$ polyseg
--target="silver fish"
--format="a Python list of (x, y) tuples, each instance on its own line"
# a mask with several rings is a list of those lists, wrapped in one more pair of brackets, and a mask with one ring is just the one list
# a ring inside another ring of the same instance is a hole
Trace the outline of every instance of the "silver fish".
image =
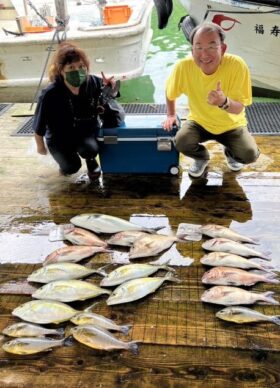
[(207, 250), (213, 251), (226, 252), (236, 254), (241, 256), (250, 257), (250, 256), (255, 257), (260, 257), (266, 260), (271, 260), (267, 255), (266, 253), (262, 253), (255, 250), (245, 245), (228, 239), (222, 238), (214, 238), (204, 242), (202, 245), (203, 248)]
[(44, 351), (50, 350), (55, 347), (62, 346), (65, 340), (65, 339), (56, 340), (51, 338), (43, 337), (23, 337), (21, 338), (17, 338), (4, 343), (2, 347), (6, 352), (14, 354), (24, 355), (35, 354)]
[(81, 265), (75, 263), (67, 262), (60, 262), (56, 263), (50, 264), (36, 270), (29, 275), (27, 279), (29, 282), (47, 283), (58, 280), (64, 280), (79, 279), (90, 275), (96, 273), (102, 275), (106, 274), (101, 270), (103, 269), (97, 270), (91, 269)]
[(271, 322), (275, 324), (280, 325), (280, 316), (266, 315), (254, 310), (245, 307), (239, 306), (235, 306), (233, 307), (227, 307), (221, 310), (216, 313), (216, 317), (226, 321), (238, 323), (239, 324), (257, 322)]
[(258, 242), (250, 237), (244, 236), (236, 232), (229, 228), (220, 225), (212, 224), (206, 224), (204, 225), (203, 225), (199, 228), (202, 234), (206, 235), (213, 238), (224, 238), (239, 242), (245, 242), (255, 244)]
[(129, 255), (129, 259), (132, 259), (146, 257), (155, 256), (161, 252), (169, 248), (175, 241), (179, 241), (176, 236), (170, 236), (155, 234), (143, 236), (135, 240), (130, 250)]
[(277, 305), (280, 303), (273, 298), (274, 292), (270, 292), (258, 293), (250, 291), (245, 290), (237, 287), (225, 286), (214, 286), (207, 290), (202, 294), (201, 299), (204, 302), (226, 305), (255, 304), (253, 303), (266, 304), (270, 304)]
[(137, 345), (136, 341), (126, 342), (120, 340), (116, 338), (113, 334), (106, 330), (102, 328), (90, 325), (82, 325), (71, 328), (71, 333), (76, 340), (83, 344), (87, 346), (95, 349), (106, 350), (124, 349), (132, 351), (133, 353), (137, 353), (138, 349), (138, 345)]
[(63, 333), (63, 329), (51, 329), (47, 328), (37, 325), (25, 322), (20, 322), (11, 325), (5, 328), (2, 332), (4, 334), (11, 337), (40, 337), (48, 335), (60, 335)]
[(99, 238), (98, 236), (91, 232), (81, 228), (75, 227), (71, 230), (67, 230), (69, 231), (64, 232), (64, 239), (65, 239), (71, 242), (72, 244), (84, 246), (95, 246), (106, 247), (107, 243)]
[(261, 275), (246, 271), (242, 269), (225, 267), (214, 267), (205, 273), (202, 278), (202, 283), (206, 284), (221, 285), (244, 286), (250, 286), (255, 284), (258, 282), (263, 282), (267, 283), (280, 284), (279, 280), (275, 279), (276, 274), (269, 274)]
[(75, 315), (72, 319), (71, 317), (71, 322), (75, 324), (76, 325), (90, 325), (97, 326), (103, 328), (107, 330), (119, 331), (123, 333), (124, 334), (128, 334), (128, 332), (132, 325), (119, 325), (110, 319), (107, 318), (103, 316), (92, 312), (85, 311)]
[(66, 321), (72, 318), (76, 314), (80, 312), (80, 311), (74, 309), (67, 304), (51, 300), (32, 300), (21, 305), (16, 308), (12, 311), (12, 315), (16, 316), (20, 318), (25, 321), (39, 324), (43, 324), (58, 323)]
[(63, 262), (76, 262), (80, 261), (85, 258), (92, 256), (97, 253), (100, 252), (111, 252), (103, 247), (89, 246), (66, 246), (68, 247), (63, 247), (56, 250), (47, 256), (44, 262), (43, 263), (44, 266), (52, 263)]
[(123, 231), (130, 230), (153, 232), (156, 230), (154, 229), (146, 228), (142, 226), (132, 223), (121, 218), (103, 214), (89, 213), (85, 213), (87, 214), (83, 214), (73, 217), (70, 221), (75, 225), (87, 229), (91, 230), (97, 233), (109, 233), (111, 234)]
[(47, 284), (41, 287), (34, 292), (31, 296), (37, 299), (43, 299), (54, 300), (62, 302), (71, 302), (79, 300), (84, 300), (96, 297), (103, 294), (111, 294), (110, 291), (99, 287), (91, 283), (85, 281), (79, 280), (59, 280)]
[(122, 284), (115, 289), (111, 295), (106, 301), (107, 305), (112, 305), (131, 302), (142, 298), (151, 293), (155, 292), (155, 290), (159, 288), (163, 283), (165, 281), (180, 282), (177, 278), (172, 277), (172, 274), (168, 272), (165, 277), (156, 277), (150, 278), (148, 277), (130, 280)]
[(137, 278), (146, 277), (156, 272), (161, 269), (169, 271), (174, 271), (173, 269), (165, 265), (161, 265), (157, 266), (158, 265), (144, 264), (129, 264), (120, 267), (115, 270), (111, 272), (107, 276), (103, 278), (100, 284), (102, 286), (113, 286), (121, 284), (129, 280), (135, 279)]
[(116, 234), (112, 236), (111, 237), (108, 241), (107, 239), (107, 243), (111, 245), (128, 246), (132, 246), (134, 242), (136, 239), (145, 235), (147, 233), (136, 230), (130, 230), (128, 231), (123, 231)]
[(218, 266), (230, 267), (246, 269), (258, 269), (262, 271), (268, 271), (274, 267), (272, 267), (263, 265), (238, 255), (233, 254), (224, 252), (212, 252), (204, 256), (199, 260), (202, 264), (215, 267)]

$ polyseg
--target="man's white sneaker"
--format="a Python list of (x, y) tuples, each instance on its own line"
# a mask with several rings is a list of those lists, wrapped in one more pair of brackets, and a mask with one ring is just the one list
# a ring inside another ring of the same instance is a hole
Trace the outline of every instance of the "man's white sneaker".
[(236, 172), (241, 170), (243, 168), (244, 164), (238, 162), (233, 159), (232, 157), (228, 156), (225, 154), (228, 167), (229, 167), (229, 169)]
[(197, 178), (202, 176), (205, 170), (209, 163), (209, 160), (207, 160), (195, 159), (193, 163), (189, 169), (188, 173), (193, 177), (195, 177)]

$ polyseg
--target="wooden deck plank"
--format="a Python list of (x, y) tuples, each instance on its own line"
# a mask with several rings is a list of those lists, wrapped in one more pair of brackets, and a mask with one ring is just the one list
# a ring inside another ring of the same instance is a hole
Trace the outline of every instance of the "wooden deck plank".
[[(7, 387), (112, 387), (117, 386), (162, 387), (227, 387), (233, 384), (237, 387), (268, 387), (280, 385), (280, 337), (279, 326), (268, 323), (238, 325), (218, 320), (214, 315), (222, 306), (206, 304), (199, 300), (206, 287), (201, 284), (201, 277), (206, 268), (199, 262), (204, 253), (201, 247), (202, 241), (176, 244), (181, 255), (195, 258), (191, 267), (176, 267), (178, 277), (182, 283), (166, 283), (153, 294), (136, 302), (118, 306), (106, 306), (105, 297), (100, 297), (95, 310), (120, 323), (133, 323), (128, 339), (139, 340), (139, 356), (126, 351), (109, 353), (92, 350), (77, 343), (33, 356), (15, 356), (5, 353), (0, 348), (0, 385)], [(208, 143), (212, 157), (207, 182), (191, 181), (186, 170), (190, 163), (188, 159), (181, 158), (182, 171), (178, 177), (140, 176), (130, 176), (122, 177), (105, 175), (100, 185), (78, 184), (74, 180), (85, 171), (85, 165), (77, 176), (66, 179), (58, 176), (57, 167), (35, 153), (33, 138), (9, 136), (23, 119), (11, 116), (14, 106), (0, 116), (0, 135), (2, 151), (0, 158), (0, 175), (2, 179), (0, 208), (1, 232), (7, 233), (1, 244), (9, 244), (9, 233), (31, 235), (34, 228), (69, 222), (71, 217), (80, 213), (93, 212), (109, 214), (127, 219), (133, 214), (165, 214), (174, 233), (180, 223), (215, 223), (232, 227), (245, 234), (259, 237), (260, 243), (258, 249), (271, 251), (272, 263), (280, 268), (279, 256), (280, 206), (280, 136), (255, 136), (262, 152), (260, 159), (237, 174), (228, 172), (220, 146), (214, 143)], [(22, 281), (35, 269), (41, 266), (39, 258), (31, 264), (0, 264), (0, 285), (10, 281)], [(0, 332), (7, 325), (19, 320), (10, 314), (14, 308), (31, 298), (27, 295), (0, 295)], [(110, 255), (103, 253), (83, 262), (90, 262), (96, 268), (110, 262)], [(252, 289), (262, 292), (272, 290), (276, 292), (276, 299), (280, 300), (280, 289), (279, 285), (259, 284)], [(255, 306), (255, 309), (266, 314), (280, 315), (280, 306)], [(75, 308), (82, 309), (90, 305), (92, 301), (74, 303)], [(32, 247), (24, 247), (32, 258)], [(92, 281), (98, 284), (100, 278), (93, 276)], [(37, 239), (48, 238), (47, 234)], [(0, 262), (5, 258), (0, 254)]]

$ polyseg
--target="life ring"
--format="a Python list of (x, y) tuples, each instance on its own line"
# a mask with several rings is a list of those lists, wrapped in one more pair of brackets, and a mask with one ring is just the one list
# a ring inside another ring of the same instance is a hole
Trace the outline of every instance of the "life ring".
[(167, 26), (169, 18), (173, 10), (173, 4), (172, 0), (154, 0), (154, 4), (157, 12), (158, 20), (158, 28), (161, 29), (165, 28)]

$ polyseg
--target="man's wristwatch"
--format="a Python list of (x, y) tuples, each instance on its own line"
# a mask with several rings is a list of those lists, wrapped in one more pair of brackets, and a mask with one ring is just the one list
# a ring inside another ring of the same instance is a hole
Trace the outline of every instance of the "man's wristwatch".
[(230, 101), (228, 97), (227, 96), (223, 104), (218, 106), (220, 109), (226, 110), (228, 109), (230, 105)]

